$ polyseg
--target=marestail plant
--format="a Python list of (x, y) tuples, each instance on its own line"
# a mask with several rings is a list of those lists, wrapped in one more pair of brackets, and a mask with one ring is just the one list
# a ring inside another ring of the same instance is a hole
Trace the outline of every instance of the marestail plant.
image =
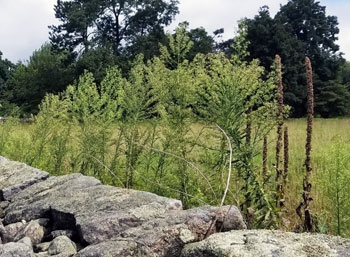
[[(261, 171), (260, 157), (262, 142), (276, 124), (276, 90), (274, 73), (265, 80), (265, 72), (257, 60), (246, 62), (243, 57), (247, 56), (244, 25), (242, 25), (239, 37), (236, 38), (235, 55), (229, 58), (222, 54), (198, 54), (191, 63), (186, 57), (193, 44), (188, 35), (186, 24), (182, 24), (173, 35), (168, 35), (168, 45), (160, 47), (160, 57), (156, 57), (144, 64), (142, 55), (136, 59), (129, 74), (125, 78), (117, 67), (110, 68), (101, 83), (96, 83), (92, 74), (86, 71), (76, 83), (67, 87), (66, 91), (57, 96), (49, 95), (42, 104), (42, 108), (36, 121), (38, 128), (42, 126), (46, 136), (42, 145), (39, 140), (37, 149), (44, 149), (41, 157), (36, 159), (44, 160), (43, 156), (55, 156), (56, 164), (51, 166), (55, 173), (76, 172), (95, 176), (107, 184), (152, 191), (165, 196), (182, 199), (185, 208), (205, 203), (220, 204), (220, 197), (224, 195), (222, 204), (234, 204), (240, 207), (250, 227), (276, 227), (276, 210), (272, 192), (276, 191), (274, 186), (270, 188), (265, 175)], [(56, 128), (59, 132), (60, 138), (54, 134)], [(66, 130), (59, 124), (66, 124)], [(48, 125), (56, 125), (48, 130)]]
[[(275, 210), (269, 191), (265, 189), (261, 173), (261, 166), (256, 164), (255, 159), (259, 153), (263, 139), (276, 124), (274, 113), (276, 108), (275, 97), (275, 86), (273, 77), (266, 82), (262, 78), (264, 71), (255, 60), (250, 63), (234, 61), (232, 62), (224, 56), (220, 55), (200, 55), (196, 57), (193, 64), (201, 68), (195, 69), (198, 87), (199, 106), (205, 107), (198, 111), (205, 121), (214, 124), (218, 124), (227, 134), (231, 141), (233, 152), (233, 163), (237, 176), (233, 178), (235, 204), (239, 205), (250, 227), (270, 227), (276, 225)], [(223, 147), (218, 152), (218, 158), (227, 158), (226, 144), (217, 144)], [(249, 133), (244, 125), (249, 121)]]
[[(169, 46), (160, 46), (161, 55), (159, 60), (155, 59), (155, 65), (163, 70), (161, 74), (166, 75), (162, 77), (156, 76), (160, 79), (152, 89), (151, 94), (156, 97), (154, 101), (161, 119), (163, 139), (161, 141), (162, 149), (171, 153), (183, 159), (189, 159), (193, 148), (189, 142), (190, 133), (194, 118), (192, 107), (196, 104), (195, 91), (193, 80), (192, 69), (186, 57), (193, 44), (188, 35), (186, 23), (182, 23), (175, 31), (175, 36), (168, 35)], [(193, 174), (190, 173), (188, 166), (185, 162), (177, 158), (163, 155), (162, 159), (166, 158), (173, 163), (168, 170), (173, 178), (179, 193), (178, 198), (182, 201), (185, 208), (189, 207), (191, 200), (187, 195), (194, 194), (193, 182)], [(164, 172), (164, 166), (160, 168)]]

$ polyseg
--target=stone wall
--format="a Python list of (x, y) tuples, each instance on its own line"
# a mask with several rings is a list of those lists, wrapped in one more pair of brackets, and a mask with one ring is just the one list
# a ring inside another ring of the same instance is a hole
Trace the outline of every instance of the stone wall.
[(57, 177), (51, 176), (46, 172), (0, 157), (0, 216), (2, 220), (0, 227), (0, 234), (2, 242), (0, 249), (1, 256), (14, 256), (7, 253), (22, 253), (16, 256), (121, 256), (180, 256), (184, 245), (193, 242), (201, 241), (207, 236), (220, 230), (227, 231), (234, 229), (245, 229), (245, 224), (237, 208), (233, 206), (225, 206), (221, 208), (205, 206), (188, 210), (182, 210), (182, 205), (180, 201), (159, 196), (151, 193), (126, 189), (103, 185), (97, 179), (79, 174), (71, 174)]
[(184, 210), (180, 201), (159, 196), (151, 193), (103, 185), (97, 179), (79, 174), (71, 174), (57, 177), (51, 176), (46, 172), (33, 168), (22, 163), (10, 161), (0, 156), (0, 235), (1, 239), (0, 250), (0, 257), (37, 257), (42, 256), (73, 257), (131, 257), (135, 256), (156, 257), (187, 257), (282, 256), (350, 256), (350, 240), (323, 235), (297, 234), (278, 231), (256, 230), (247, 230), (239, 210), (233, 206), (225, 206), (221, 208), (210, 206)]

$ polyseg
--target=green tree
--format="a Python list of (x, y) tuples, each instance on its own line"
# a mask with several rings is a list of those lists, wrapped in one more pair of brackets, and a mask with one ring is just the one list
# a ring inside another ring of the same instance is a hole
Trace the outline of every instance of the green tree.
[(102, 0), (81, 0), (67, 1), (57, 0), (57, 3), (54, 7), (55, 17), (59, 20), (61, 24), (57, 26), (49, 26), (50, 30), (49, 37), (54, 47), (62, 50), (68, 50), (71, 52), (75, 51), (79, 53), (88, 51), (93, 45), (91, 41), (95, 34), (89, 30), (96, 25), (95, 22), (99, 14), (102, 3)]
[(74, 69), (76, 78), (83, 74), (86, 69), (93, 74), (95, 79), (96, 83), (100, 83), (106, 75), (108, 69), (113, 66), (117, 63), (121, 64), (125, 62), (118, 59), (112, 52), (105, 48), (96, 48), (89, 51), (83, 54), (76, 60)]
[(9, 102), (6, 86), (7, 81), (10, 79), (16, 67), (17, 66), (7, 59), (2, 59), (2, 53), (0, 50), (0, 116), (14, 116), (18, 114), (19, 109), (17, 105)]
[(285, 103), (292, 107), (293, 116), (301, 116), (305, 114), (306, 110), (306, 98), (304, 70), (304, 66), (303, 61), (305, 56), (309, 57), (314, 65), (314, 81), (316, 102), (315, 103), (315, 112), (324, 116), (338, 115), (342, 110), (327, 110), (324, 106), (328, 104), (328, 93), (335, 92), (337, 95), (336, 102), (342, 102), (346, 101), (338, 84), (332, 82), (336, 77), (337, 71), (342, 61), (341, 55), (338, 51), (339, 47), (336, 42), (339, 31), (337, 18), (334, 16), (327, 16), (325, 7), (315, 0), (290, 0), (286, 5), (282, 6), (274, 18), (271, 18), (267, 7), (263, 7), (254, 19), (247, 20), (248, 28), (248, 39), (251, 43), (249, 50), (251, 54), (249, 58), (259, 58), (266, 69), (270, 69), (272, 63), (272, 59), (277, 53), (281, 56), (284, 67), (284, 89)]
[(6, 116), (12, 113), (13, 110), (16, 109), (16, 105), (13, 105), (9, 104), (8, 100), (5, 95), (6, 85), (5, 87), (6, 83), (10, 78), (12, 73), (15, 68), (15, 66), (12, 62), (7, 59), (2, 59), (2, 53), (0, 50), (0, 104), (1, 102), (0, 111), (0, 116)]
[(55, 6), (55, 13), (61, 24), (57, 26), (51, 26), (50, 40), (57, 47), (73, 51), (82, 50), (86, 52), (95, 47), (104, 47), (111, 50), (115, 54), (120, 54), (122, 49), (129, 45), (139, 42), (137, 38), (152, 34), (163, 32), (163, 27), (170, 24), (175, 14), (178, 14), (177, 0), (138, 0), (134, 1), (114, 0), (93, 0), (83, 1), (81, 0), (67, 1), (58, 0)]
[(343, 62), (340, 68), (338, 75), (338, 82), (345, 86), (348, 91), (350, 91), (350, 61), (346, 61), (344, 62)]
[(304, 57), (300, 42), (288, 32), (287, 24), (278, 23), (275, 18), (271, 17), (267, 5), (259, 9), (259, 14), (254, 17), (254, 19), (245, 19), (248, 28), (247, 33), (247, 39), (250, 43), (248, 49), (250, 54), (248, 60), (258, 58), (267, 71), (271, 70), (273, 62), (274, 56), (278, 54), (282, 58), (284, 74), (283, 73), (284, 85), (284, 100), (286, 104), (292, 107), (292, 115), (297, 116), (301, 116), (306, 112), (305, 105), (306, 93), (304, 79), (304, 67), (300, 64)]
[(327, 90), (322, 91), (320, 94), (321, 95), (320, 99), (324, 101), (324, 103), (319, 104), (319, 109), (324, 113), (323, 117), (324, 116), (330, 113), (340, 116), (349, 115), (350, 113), (350, 62), (344, 60), (339, 69), (337, 73), (336, 79), (330, 82)]
[(15, 66), (12, 62), (7, 59), (2, 59), (2, 53), (0, 50), (0, 87), (2, 88), (7, 80), (10, 78), (11, 73), (13, 70)]
[(349, 110), (350, 104), (349, 105), (350, 98), (350, 94), (349, 90), (345, 85), (340, 83), (336, 80), (332, 80), (323, 84), (321, 90), (319, 89), (318, 93), (315, 100), (315, 108), (320, 116), (324, 118), (332, 117), (337, 116), (343, 116), (349, 114)]
[[(132, 60), (135, 59), (138, 55), (142, 54), (144, 61), (150, 60), (155, 56), (159, 56), (160, 54), (159, 46), (160, 44), (165, 45), (167, 42), (167, 37), (164, 33), (164, 31), (154, 31), (146, 35), (142, 35), (138, 36), (133, 39), (133, 43), (128, 45), (123, 51), (122, 55), (124, 58), (124, 62), (125, 64), (128, 60)], [(121, 66), (121, 62), (117, 62), (120, 64)]]
[(247, 49), (251, 56), (251, 58), (258, 58), (265, 69), (269, 69), (273, 63), (274, 57), (277, 53), (277, 45), (275, 33), (276, 25), (273, 19), (270, 15), (269, 8), (268, 6), (264, 6), (260, 8), (258, 15), (255, 16), (254, 19), (246, 19), (244, 20), (247, 26), (247, 39), (250, 43)]
[(303, 55), (308, 56), (313, 64), (314, 77), (315, 103), (315, 112), (325, 117), (339, 115), (339, 109), (329, 109), (325, 111), (323, 106), (328, 104), (329, 94), (337, 94), (337, 97), (332, 99), (333, 103), (339, 106), (340, 102), (347, 101), (341, 93), (343, 90), (332, 82), (336, 77), (337, 71), (341, 62), (341, 56), (339, 52), (339, 47), (336, 43), (338, 33), (339, 33), (337, 17), (326, 15), (326, 7), (320, 5), (320, 3), (314, 0), (294, 0), (288, 2), (284, 7), (283, 5), (275, 18), (279, 24), (288, 24), (286, 27), (288, 33), (297, 39), (301, 47), (300, 51)]
[(45, 44), (38, 50), (34, 51), (27, 64), (22, 63), (18, 64), (11, 77), (7, 82), (4, 95), (8, 102), (19, 105), (23, 113), (36, 113), (38, 110), (38, 106), (47, 93), (57, 93), (63, 91), (69, 83), (73, 81), (72, 68), (66, 65), (69, 55), (67, 52), (56, 53), (52, 51), (50, 44)]
[(198, 27), (200, 28), (191, 29), (189, 32), (189, 36), (192, 42), (193, 42), (193, 46), (190, 50), (188, 54), (188, 58), (189, 60), (193, 60), (195, 56), (199, 53), (205, 54), (212, 53), (214, 50), (214, 46), (215, 40), (214, 42), (214, 37), (209, 35), (207, 31), (202, 27)]

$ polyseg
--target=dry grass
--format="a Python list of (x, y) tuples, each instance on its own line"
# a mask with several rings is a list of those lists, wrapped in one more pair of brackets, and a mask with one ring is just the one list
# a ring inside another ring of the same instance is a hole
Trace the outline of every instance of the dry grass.
[[(311, 176), (313, 187), (311, 191), (311, 195), (314, 199), (311, 205), (311, 210), (320, 217), (320, 221), (327, 224), (326, 232), (336, 233), (335, 229), (330, 227), (334, 222), (334, 218), (332, 212), (333, 207), (329, 193), (325, 192), (325, 178), (330, 177), (329, 183), (333, 182), (333, 170), (336, 164), (334, 160), (334, 149), (341, 149), (341, 156), (345, 156), (342, 161), (345, 173), (350, 172), (350, 119), (314, 119), (311, 158), (313, 170)], [(291, 119), (284, 124), (288, 126), (289, 142), (289, 169), (287, 187), (285, 193), (285, 201), (287, 212), (285, 216), (290, 223), (285, 227), (291, 230), (299, 223), (299, 219), (296, 214), (295, 210), (301, 200), (302, 192), (302, 182), (305, 172), (305, 165), (306, 119)], [(207, 148), (218, 148), (218, 138), (213, 136), (213, 132), (220, 136), (220, 132), (212, 128), (203, 130), (203, 126), (197, 123), (191, 127), (191, 131), (187, 134), (191, 139), (189, 161), (194, 162), (210, 180), (214, 188), (222, 188), (219, 184), (223, 185), (227, 177), (227, 170), (222, 170), (220, 174), (212, 174), (206, 163), (209, 160), (202, 160), (209, 157), (205, 154)], [(8, 127), (3, 124), (0, 126), (1, 154), (14, 160), (25, 161), (27, 154), (34, 149), (30, 143), (30, 138), (33, 131), (34, 125), (22, 124), (14, 124)], [(268, 151), (268, 157), (267, 168), (274, 179), (275, 173), (273, 166), (275, 159), (276, 130), (269, 136)], [(202, 191), (198, 191), (197, 197), (208, 197), (210, 190), (203, 190), (209, 186), (199, 184), (204, 181), (199, 175), (197, 180), (198, 186), (202, 187)], [(147, 177), (152, 176), (147, 173), (143, 174), (141, 169), (145, 166), (141, 163), (138, 171)], [(169, 178), (164, 178), (163, 182), (171, 181), (175, 178), (169, 173)], [(350, 216), (350, 205), (349, 208), (344, 210), (343, 215)], [(116, 139), (119, 134), (117, 128), (111, 138)], [(73, 137), (69, 141), (69, 145), (76, 145)], [(230, 190), (235, 191), (235, 184), (233, 180)], [(344, 192), (346, 197), (350, 198), (350, 191)], [(70, 171), (67, 167), (67, 172), (62, 169), (61, 174), (65, 174)], [(193, 176), (197, 176), (194, 171), (188, 170)], [(113, 145), (107, 148), (113, 151)], [(157, 166), (152, 160), (151, 165)], [(258, 156), (257, 161), (260, 161), (261, 156)], [(171, 170), (171, 165), (166, 167)], [(140, 179), (140, 184), (145, 182)], [(190, 186), (196, 187), (197, 183)], [(346, 236), (350, 232), (344, 232)], [(154, 157), (154, 161), (159, 159)], [(158, 126), (157, 130), (162, 129)], [(200, 134), (200, 140), (197, 138)], [(160, 141), (159, 137), (156, 142)], [(147, 158), (143, 161), (147, 162)]]
[[(340, 142), (345, 145), (349, 145), (350, 141), (350, 119), (315, 119), (313, 126), (312, 151), (311, 153), (312, 173), (311, 178), (313, 186), (311, 192), (311, 196), (314, 200), (311, 206), (311, 210), (315, 213), (322, 213), (325, 209), (325, 195), (321, 187), (320, 182), (323, 173), (333, 166), (332, 158), (328, 158), (331, 153), (331, 149)], [(301, 200), (302, 192), (302, 182), (305, 171), (305, 154), (306, 132), (306, 119), (293, 119), (286, 122), (289, 132), (289, 170), (287, 187), (286, 192), (286, 203), (288, 212), (286, 216), (290, 223), (289, 227), (292, 229), (299, 223), (299, 219), (296, 214), (295, 209)], [(274, 152), (273, 143), (269, 147), (269, 162), (271, 167), (273, 162)], [(350, 158), (343, 161), (350, 162)], [(272, 140), (273, 136), (269, 138)]]

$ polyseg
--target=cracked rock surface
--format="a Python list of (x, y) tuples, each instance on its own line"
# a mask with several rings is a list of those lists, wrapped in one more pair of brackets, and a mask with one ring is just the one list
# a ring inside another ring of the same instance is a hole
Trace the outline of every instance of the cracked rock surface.
[(48, 175), (47, 173), (18, 162), (13, 162), (0, 156), (0, 193), (1, 197), (0, 212), (0, 234), (2, 243), (0, 247), (0, 256), (55, 256), (59, 257), (70, 256), (170, 256), (180, 256), (185, 244), (202, 240), (208, 235), (222, 231), (228, 231), (234, 229), (245, 229), (246, 227), (239, 210), (233, 206), (225, 206), (221, 208), (208, 206), (186, 210), (182, 210), (182, 203), (177, 200), (159, 196), (151, 193), (103, 185), (97, 179), (79, 174), (71, 174), (57, 177)]
[(350, 256), (350, 239), (346, 239), (318, 234), (298, 234), (279, 231), (257, 230), (246, 230), (246, 226), (238, 209), (234, 206), (224, 206), (220, 208), (211, 206), (204, 206), (187, 210), (182, 210), (182, 203), (177, 200), (159, 196), (151, 193), (103, 185), (97, 179), (79, 174), (72, 174), (56, 177), (27, 165), (0, 157), (0, 257), (117, 257), (248, 257), (252, 256), (261, 257), (331, 257)]
[(193, 243), (185, 246), (180, 257), (249, 257), (253, 256), (260, 257), (344, 257), (350, 257), (350, 240), (337, 237), (320, 234), (298, 233), (268, 230), (242, 230), (238, 231), (233, 231), (215, 234), (200, 242)]

